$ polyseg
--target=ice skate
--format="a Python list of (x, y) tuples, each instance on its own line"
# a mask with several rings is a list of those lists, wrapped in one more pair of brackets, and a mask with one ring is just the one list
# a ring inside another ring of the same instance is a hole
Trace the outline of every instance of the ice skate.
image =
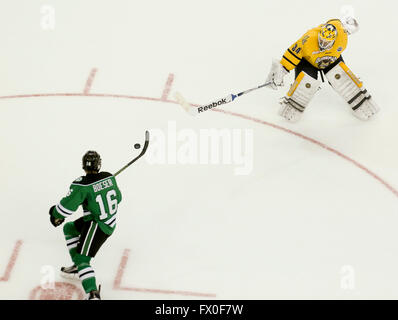
[(99, 285), (98, 290), (94, 290), (89, 293), (86, 299), (87, 300), (101, 300), (100, 294), (101, 286), (102, 285)]
[(79, 280), (78, 271), (77, 267), (74, 265), (73, 265), (69, 267), (61, 267), (60, 273), (61, 277), (66, 278), (64, 279), (75, 280)]

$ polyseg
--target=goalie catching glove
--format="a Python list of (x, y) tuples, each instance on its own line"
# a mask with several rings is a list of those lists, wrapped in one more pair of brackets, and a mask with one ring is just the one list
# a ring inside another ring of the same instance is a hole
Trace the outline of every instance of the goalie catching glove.
[(277, 59), (273, 59), (271, 69), (266, 80), (266, 82), (271, 82), (270, 86), (268, 86), (276, 91), (278, 86), (282, 86), (284, 85), (283, 80), (284, 76), (289, 73), (288, 72)]

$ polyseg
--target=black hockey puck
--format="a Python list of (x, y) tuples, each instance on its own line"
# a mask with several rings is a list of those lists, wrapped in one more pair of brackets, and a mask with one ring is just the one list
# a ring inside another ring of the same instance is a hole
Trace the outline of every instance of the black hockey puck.
[(138, 149), (142, 146), (138, 143), (136, 143), (134, 146), (135, 149)]

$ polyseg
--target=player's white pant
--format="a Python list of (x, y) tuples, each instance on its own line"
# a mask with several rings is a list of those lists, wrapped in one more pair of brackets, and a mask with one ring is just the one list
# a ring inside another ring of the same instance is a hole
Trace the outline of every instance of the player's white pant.
[(344, 62), (341, 62), (328, 72), (326, 74), (327, 79), (335, 91), (339, 93), (345, 100), (351, 108), (355, 116), (362, 120), (368, 120), (379, 111), (379, 107), (376, 105), (371, 96), (363, 86), (363, 84), (352, 72), (345, 64)]
[(279, 114), (288, 120), (292, 122), (296, 122), (301, 118), (302, 114), (317, 91), (319, 87), (321, 81), (314, 78), (302, 71), (297, 77), (286, 96), (282, 98), (280, 102), (281, 106), (280, 109)]

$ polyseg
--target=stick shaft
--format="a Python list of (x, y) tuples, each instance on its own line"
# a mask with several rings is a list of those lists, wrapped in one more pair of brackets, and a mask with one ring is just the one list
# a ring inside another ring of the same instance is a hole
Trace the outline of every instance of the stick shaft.
[(115, 173), (114, 176), (116, 176), (122, 172), (144, 155), (148, 147), (149, 143), (149, 133), (150, 132), (146, 131), (145, 136), (145, 141), (144, 146), (140, 154), (124, 166)]
[(237, 94), (231, 94), (226, 97), (209, 103), (210, 104), (204, 105), (199, 105), (193, 106), (185, 100), (182, 96), (182, 95), (177, 92), (175, 95), (177, 103), (181, 105), (185, 111), (194, 116), (199, 114), (205, 111), (210, 110), (215, 107), (229, 103), (235, 100), (236, 98), (255, 90), (271, 85), (273, 83), (270, 81), (258, 86), (241, 92)]
[(246, 94), (252, 91), (262, 88), (266, 86), (268, 86), (273, 82), (267, 82), (263, 84), (253, 88), (243, 91), (237, 94), (237, 96), (242, 96), (240, 95)]

